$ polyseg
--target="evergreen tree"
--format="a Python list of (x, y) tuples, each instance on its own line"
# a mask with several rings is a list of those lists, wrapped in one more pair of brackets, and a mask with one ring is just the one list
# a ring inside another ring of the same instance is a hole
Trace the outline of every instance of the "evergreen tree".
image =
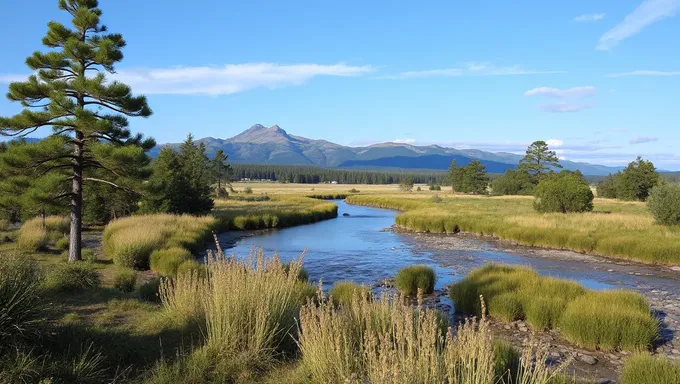
[(533, 177), (526, 172), (514, 169), (508, 169), (505, 173), (494, 180), (492, 184), (492, 192), (496, 195), (532, 195), (535, 187)]
[(193, 139), (190, 134), (187, 139), (180, 147), (178, 151), (174, 151), (171, 147), (163, 147), (152, 165), (153, 173), (149, 181), (148, 187), (149, 191), (142, 203), (142, 212), (164, 212), (180, 214), (206, 214), (212, 209), (214, 202), (212, 198), (210, 188), (213, 176), (210, 166), (210, 162), (205, 153), (205, 146), (193, 144)]
[[(144, 152), (155, 145), (152, 139), (143, 140), (141, 135), (132, 136), (129, 131), (127, 117), (148, 117), (152, 113), (144, 96), (133, 96), (130, 87), (116, 81), (107, 82), (105, 72), (114, 73), (114, 64), (123, 59), (121, 50), (126, 44), (121, 34), (107, 34), (107, 28), (100, 23), (101, 11), (96, 0), (59, 0), (58, 7), (72, 15), (73, 29), (54, 21), (48, 22), (48, 32), (41, 42), (51, 50), (46, 53), (36, 52), (25, 61), (28, 67), (36, 73), (23, 82), (10, 83), (8, 95), (9, 100), (20, 102), (25, 109), (11, 118), (0, 118), (0, 134), (12, 136), (25, 136), (43, 127), (52, 127), (52, 140), (41, 141), (31, 149), (38, 157), (15, 159), (14, 167), (30, 178), (34, 185), (40, 183), (46, 175), (56, 174), (62, 177), (63, 182), (72, 184), (66, 191), (52, 190), (52, 199), (70, 198), (70, 238), (69, 261), (81, 260), (81, 245), (83, 182), (94, 182), (106, 184), (132, 192), (132, 186), (128, 184), (144, 166), (147, 159)], [(91, 169), (105, 170), (105, 177), (93, 177)], [(48, 145), (58, 147), (53, 151), (47, 151)], [(62, 174), (65, 169), (70, 171), (68, 175)]]
[(597, 196), (604, 198), (617, 198), (618, 191), (619, 187), (620, 173), (614, 175), (610, 174), (597, 185)]
[(651, 189), (660, 182), (660, 176), (652, 162), (643, 160), (639, 155), (636, 160), (630, 163), (620, 174), (617, 178), (617, 185), (616, 194), (617, 198), (625, 200), (631, 200), (646, 201)]
[(550, 150), (546, 142), (544, 141), (536, 141), (527, 148), (525, 156), (520, 161), (517, 169), (530, 174), (533, 178), (534, 185), (537, 185), (544, 175), (549, 173), (553, 173), (553, 168), (562, 168), (562, 165), (559, 164), (559, 160), (555, 152)]
[(457, 166), (456, 159), (451, 161), (449, 168), (447, 172), (446, 179), (447, 183), (452, 186), (452, 191), (455, 192), (457, 191), (462, 192), (461, 190), (463, 183), (463, 170)]
[(231, 183), (232, 168), (227, 162), (228, 156), (222, 149), (218, 149), (215, 154), (213, 158), (210, 162), (210, 169), (212, 173), (213, 181), (218, 184), (218, 190), (221, 190), (221, 186), (223, 181), (227, 183)]
[(462, 167), (458, 167), (455, 159), (450, 165), (447, 177), (452, 186), (453, 191), (465, 193), (482, 194), (486, 194), (489, 182), (489, 178), (485, 171), (485, 167), (480, 161), (475, 160)]

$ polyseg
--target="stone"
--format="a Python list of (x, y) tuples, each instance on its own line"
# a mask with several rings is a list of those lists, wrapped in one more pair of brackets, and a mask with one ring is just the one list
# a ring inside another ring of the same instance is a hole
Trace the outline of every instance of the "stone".
[(608, 354), (607, 357), (612, 360), (618, 360), (619, 358), (619, 357), (613, 354)]
[(528, 328), (524, 326), (520, 326), (519, 329), (520, 332), (527, 332), (528, 330)]
[(585, 363), (590, 365), (594, 365), (597, 364), (598, 360), (594, 357), (590, 355), (582, 354), (579, 358), (579, 360)]
[(670, 352), (676, 355), (680, 355), (680, 350), (676, 349), (674, 349)]
[(506, 324), (505, 326), (504, 324), (504, 329), (509, 330), (511, 329), (511, 326)]

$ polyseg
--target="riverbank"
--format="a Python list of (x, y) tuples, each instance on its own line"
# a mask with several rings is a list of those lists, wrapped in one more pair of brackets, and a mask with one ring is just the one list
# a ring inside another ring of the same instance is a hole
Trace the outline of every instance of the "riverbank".
[(347, 201), (352, 204), (365, 205), (402, 211), (395, 219), (395, 223), (400, 227), (418, 232), (441, 233), (469, 232), (515, 242), (526, 246), (560, 249), (646, 263), (673, 266), (680, 266), (680, 227), (668, 227), (655, 224), (644, 203), (623, 202), (606, 199), (595, 199), (595, 211), (588, 213), (556, 214), (540, 214), (533, 209), (533, 199), (529, 197), (482, 197), (441, 194), (436, 201), (431, 198), (431, 194), (373, 194), (348, 196)]

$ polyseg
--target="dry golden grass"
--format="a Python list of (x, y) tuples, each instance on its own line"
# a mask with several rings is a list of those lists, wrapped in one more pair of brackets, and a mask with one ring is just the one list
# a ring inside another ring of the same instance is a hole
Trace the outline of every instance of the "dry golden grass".
[(43, 249), (49, 244), (51, 240), (55, 240), (60, 238), (69, 230), (69, 223), (67, 218), (58, 216), (49, 216), (44, 219), (38, 217), (25, 221), (21, 227), (18, 234), (18, 245), (20, 250), (25, 251), (37, 251)]

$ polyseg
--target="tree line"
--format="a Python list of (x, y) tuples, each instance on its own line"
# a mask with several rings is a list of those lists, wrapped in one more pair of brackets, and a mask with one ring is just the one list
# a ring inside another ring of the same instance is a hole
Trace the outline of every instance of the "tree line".
[(293, 183), (307, 183), (312, 184), (336, 182), (342, 184), (398, 184), (404, 179), (409, 179), (416, 183), (429, 184), (441, 184), (445, 177), (444, 172), (411, 172), (387, 171), (348, 170), (290, 165), (262, 165), (232, 164), (234, 180), (266, 180)]

